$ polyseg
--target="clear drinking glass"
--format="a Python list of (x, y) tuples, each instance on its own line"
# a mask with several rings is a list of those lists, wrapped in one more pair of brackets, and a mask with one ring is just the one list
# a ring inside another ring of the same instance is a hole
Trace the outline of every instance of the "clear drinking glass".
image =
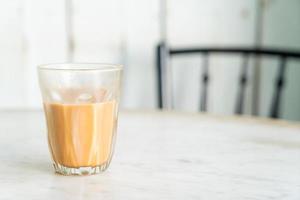
[(105, 170), (108, 166), (111, 160), (113, 152), (116, 135), (120, 90), (122, 71), (122, 67), (118, 65), (102, 64), (71, 64), (56, 64), (42, 65), (38, 67), (39, 82), (43, 100), (48, 132), (48, 142), (53, 161), (53, 164), (56, 172), (65, 175), (82, 175), (95, 174)]

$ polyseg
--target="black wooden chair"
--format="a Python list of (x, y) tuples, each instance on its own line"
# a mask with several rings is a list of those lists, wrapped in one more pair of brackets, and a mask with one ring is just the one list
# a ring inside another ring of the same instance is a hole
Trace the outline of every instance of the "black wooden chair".
[(168, 48), (165, 43), (161, 43), (157, 46), (156, 53), (157, 77), (158, 89), (157, 87), (158, 95), (158, 106), (160, 109), (165, 108), (165, 103), (167, 94), (165, 88), (167, 87), (171, 88), (169, 84), (166, 82), (167, 74), (167, 65), (166, 61), (170, 58), (179, 55), (202, 54), (204, 57), (203, 62), (202, 83), (203, 85), (201, 90), (200, 103), (200, 111), (206, 111), (207, 107), (207, 89), (209, 82), (209, 56), (212, 54), (234, 54), (239, 55), (243, 57), (243, 64), (239, 82), (239, 89), (235, 109), (235, 114), (242, 114), (243, 110), (245, 89), (248, 81), (247, 74), (248, 62), (250, 56), (262, 57), (271, 56), (280, 58), (280, 65), (275, 84), (275, 88), (272, 100), (270, 112), (269, 116), (272, 118), (279, 118), (279, 109), (281, 97), (282, 90), (285, 82), (285, 75), (287, 59), (294, 58), (300, 59), (300, 52), (296, 51), (289, 51), (276, 49), (254, 48), (209, 48)]

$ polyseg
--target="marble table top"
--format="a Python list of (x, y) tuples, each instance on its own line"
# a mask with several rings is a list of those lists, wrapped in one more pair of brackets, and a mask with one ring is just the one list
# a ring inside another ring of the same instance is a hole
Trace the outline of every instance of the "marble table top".
[(119, 127), (115, 155), (108, 170), (102, 174), (82, 177), (70, 177), (54, 174), (49, 156), (46, 138), (46, 129), (42, 112), (16, 111), (12, 112), (0, 112), (0, 199), (68, 199), (72, 200), (107, 199), (209, 199), (245, 199), (300, 200), (300, 125), (283, 121), (265, 120), (246, 117), (221, 117), (199, 114), (185, 114), (166, 112), (124, 112), (120, 114)]

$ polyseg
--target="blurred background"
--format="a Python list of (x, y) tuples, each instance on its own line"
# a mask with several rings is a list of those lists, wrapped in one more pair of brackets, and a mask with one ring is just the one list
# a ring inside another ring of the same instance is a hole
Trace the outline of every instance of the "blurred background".
[[(0, 0), (0, 110), (17, 109), (40, 109), (42, 105), (37, 80), (36, 66), (39, 64), (65, 62), (89, 62), (120, 63), (124, 65), (124, 74), (122, 104), (122, 109), (140, 109), (145, 110), (158, 108), (158, 89), (156, 59), (156, 48), (159, 43), (164, 42), (170, 47), (178, 48), (183, 47), (230, 47), (234, 46), (253, 47), (264, 47), (300, 51), (300, 0), (184, 0), (81, 0)], [(207, 111), (211, 113), (226, 114), (233, 114), (238, 90), (239, 76), (241, 69), (241, 57), (214, 55), (209, 58), (210, 81), (208, 86)], [(197, 112), (199, 107), (201, 83), (200, 79), (203, 59), (200, 55), (182, 56), (175, 57), (169, 60), (172, 70), (171, 76), (174, 109), (180, 111)], [(244, 110), (246, 114), (255, 114), (268, 117), (279, 64), (279, 60), (271, 57), (265, 58), (249, 58), (249, 80), (246, 87)], [(287, 70), (285, 74), (285, 83), (280, 104), (280, 118), (291, 120), (300, 120), (300, 61), (296, 59), (289, 59), (287, 63)]]

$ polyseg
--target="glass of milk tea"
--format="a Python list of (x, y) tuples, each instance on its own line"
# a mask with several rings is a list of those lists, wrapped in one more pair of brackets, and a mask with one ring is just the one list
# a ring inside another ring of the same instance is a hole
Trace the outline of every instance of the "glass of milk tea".
[(107, 169), (110, 163), (113, 154), (117, 128), (118, 110), (122, 72), (122, 66), (109, 64), (90, 64), (68, 63), (66, 64), (54, 64), (42, 65), (38, 67), (39, 82), (42, 95), (48, 133), (48, 145), (52, 158), (55, 171), (60, 174), (67, 175), (85, 175), (96, 174)]

